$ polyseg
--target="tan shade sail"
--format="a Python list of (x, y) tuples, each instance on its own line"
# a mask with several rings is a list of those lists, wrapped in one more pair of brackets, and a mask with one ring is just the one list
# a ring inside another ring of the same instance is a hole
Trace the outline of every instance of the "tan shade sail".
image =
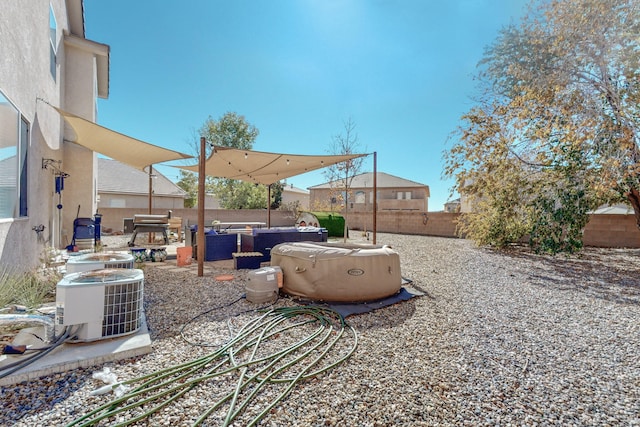
[(73, 142), (118, 161), (142, 170), (147, 166), (173, 160), (192, 158), (192, 156), (157, 146), (128, 136), (109, 129), (53, 106), (61, 114), (66, 122), (73, 130), (76, 138), (68, 138)]
[[(268, 185), (289, 177), (298, 175), (345, 161), (365, 156), (368, 154), (332, 155), (298, 155), (255, 151), (215, 146), (213, 152), (205, 162), (205, 174), (218, 178), (227, 178)], [(174, 166), (176, 167), (198, 173), (198, 164), (185, 166)]]

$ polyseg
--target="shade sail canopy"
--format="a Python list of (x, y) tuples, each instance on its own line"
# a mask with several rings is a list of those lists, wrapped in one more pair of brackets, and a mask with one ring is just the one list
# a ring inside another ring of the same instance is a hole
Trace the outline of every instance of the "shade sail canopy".
[(70, 138), (71, 141), (89, 149), (136, 168), (142, 170), (147, 166), (173, 160), (192, 158), (193, 156), (160, 147), (125, 135), (99, 125), (53, 106), (61, 114), (65, 121), (73, 130), (76, 138)]
[[(205, 163), (205, 174), (212, 177), (233, 179), (260, 184), (269, 185), (284, 179), (342, 162), (368, 155), (366, 154), (328, 155), (300, 155), (264, 152), (215, 146), (213, 151)], [(176, 167), (198, 173), (198, 164), (185, 166), (174, 166)]]

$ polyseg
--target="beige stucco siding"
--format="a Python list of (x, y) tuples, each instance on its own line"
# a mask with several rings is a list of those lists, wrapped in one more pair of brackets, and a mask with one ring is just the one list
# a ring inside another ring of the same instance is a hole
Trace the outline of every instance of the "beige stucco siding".
[[(0, 263), (25, 268), (38, 264), (43, 245), (56, 244), (57, 228), (57, 203), (53, 196), (54, 178), (49, 170), (42, 169), (42, 159), (61, 160), (60, 116), (38, 98), (53, 104), (60, 104), (60, 79), (54, 79), (50, 73), (49, 4), (53, 6), (57, 21), (57, 43), (59, 47), (63, 31), (66, 27), (65, 2), (59, 0), (41, 1), (4, 0), (2, 4), (2, 16), (0, 24), (0, 90), (30, 125), (30, 143), (28, 147), (28, 217), (15, 219), (0, 219)], [(45, 226), (41, 241), (32, 229), (41, 224)], [(60, 75), (58, 62), (56, 75)]]
[[(108, 46), (83, 39), (83, 29), (81, 0), (3, 0), (0, 23), (0, 90), (29, 124), (28, 169), (28, 217), (0, 219), (0, 264), (9, 264), (27, 269), (38, 265), (45, 246), (61, 247), (69, 243), (73, 230), (73, 220), (80, 204), (82, 216), (93, 216), (96, 208), (96, 163), (94, 153), (64, 141), (63, 119), (50, 105), (61, 107), (90, 120), (95, 120), (95, 103), (99, 88), (103, 96), (108, 95)], [(44, 160), (69, 174), (61, 200), (55, 192), (53, 168), (43, 168)], [(50, 4), (54, 12), (56, 24), (55, 52), (55, 77), (51, 72), (49, 28)], [(39, 237), (32, 229), (40, 225), (45, 225), (45, 230)], [(67, 4), (72, 5), (73, 13), (67, 14)], [(75, 20), (71, 29), (69, 15)], [(69, 38), (73, 39), (71, 43), (65, 43)], [(60, 202), (62, 210), (56, 208)]]

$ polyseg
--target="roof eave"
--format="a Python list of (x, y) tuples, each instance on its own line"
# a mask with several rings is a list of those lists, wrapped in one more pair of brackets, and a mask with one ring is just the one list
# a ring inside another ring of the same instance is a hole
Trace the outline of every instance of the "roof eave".
[(72, 46), (76, 48), (95, 55), (97, 68), (96, 72), (98, 96), (104, 99), (108, 98), (109, 94), (109, 73), (110, 51), (110, 46), (83, 38), (76, 35), (72, 32), (65, 35), (64, 40), (65, 45)]

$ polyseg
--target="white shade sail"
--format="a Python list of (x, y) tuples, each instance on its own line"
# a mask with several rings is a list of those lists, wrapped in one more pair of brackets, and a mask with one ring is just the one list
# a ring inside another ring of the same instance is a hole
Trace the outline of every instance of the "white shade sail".
[(53, 107), (61, 114), (65, 121), (73, 130), (75, 137), (65, 138), (89, 149), (141, 170), (148, 166), (168, 161), (182, 159), (193, 158), (193, 156), (160, 147), (125, 135), (99, 125), (56, 107)]
[[(342, 162), (368, 155), (366, 154), (326, 155), (300, 155), (264, 152), (215, 146), (213, 151), (205, 163), (205, 174), (218, 178), (226, 178), (267, 185), (272, 184), (286, 178), (308, 172)], [(177, 167), (198, 173), (198, 165), (176, 166)]]

